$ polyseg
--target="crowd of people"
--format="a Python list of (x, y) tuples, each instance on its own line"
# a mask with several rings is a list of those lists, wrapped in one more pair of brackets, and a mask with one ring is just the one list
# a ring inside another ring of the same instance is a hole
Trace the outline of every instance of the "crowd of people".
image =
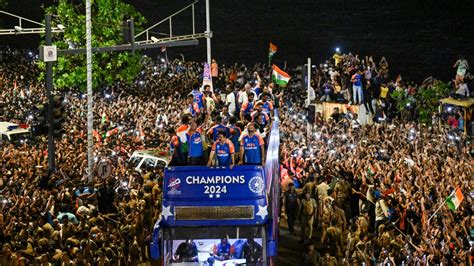
[[(288, 103), (281, 126), (281, 168), (283, 195), (282, 200), (283, 214), (291, 234), (299, 237), (306, 247), (303, 265), (441, 265), (472, 265), (472, 197), (472, 146), (464, 133), (464, 128), (445, 124), (441, 129), (435, 121), (430, 125), (403, 120), (389, 94), (396, 90), (417, 90), (417, 85), (402, 82), (400, 77), (393, 81), (389, 79), (388, 62), (383, 58), (377, 65), (371, 56), (359, 61), (358, 56), (338, 54), (318, 67), (316, 78), (313, 82), (317, 101), (336, 101), (349, 104), (345, 114), (336, 108), (328, 121), (324, 121), (320, 113), (316, 113), (315, 123), (307, 127), (302, 102)], [(365, 104), (367, 112), (375, 113), (374, 123), (362, 125), (351, 107), (350, 103)], [(445, 202), (456, 188), (463, 192), (464, 200), (456, 210), (450, 210)], [(465, 68), (463, 73), (458, 72), (453, 86), (467, 83)], [(455, 66), (468, 65), (463, 58)], [(299, 224), (301, 229), (297, 234), (295, 224)], [(372, 111), (372, 105), (375, 101), (376, 111)]]
[[(335, 113), (329, 121), (323, 121), (319, 115), (309, 131), (301, 114), (307, 115), (304, 105), (306, 93), (298, 81), (291, 81), (287, 88), (279, 88), (270, 81), (271, 70), (265, 65), (245, 66), (212, 64), (213, 87), (201, 87), (203, 68), (201, 63), (178, 60), (165, 62), (144, 56), (142, 60), (143, 69), (133, 85), (118, 83), (94, 93), (94, 148), (96, 161), (107, 159), (113, 163), (112, 175), (105, 180), (97, 179), (91, 183), (87, 177), (86, 96), (76, 89), (61, 92), (67, 103), (67, 120), (64, 126), (66, 133), (56, 141), (57, 171), (48, 175), (47, 140), (42, 136), (21, 145), (3, 144), (0, 153), (0, 188), (2, 199), (0, 206), (0, 265), (20, 265), (56, 263), (67, 265), (136, 265), (151, 258), (148, 248), (154, 224), (161, 213), (162, 169), (149, 169), (139, 174), (126, 162), (133, 151), (152, 148), (165, 151), (171, 158), (171, 165), (216, 165), (232, 167), (239, 164), (265, 164), (265, 138), (269, 133), (274, 108), (281, 108), (281, 174), (283, 193), (282, 213), (292, 233), (296, 233), (295, 223), (301, 225), (304, 265), (380, 263), (402, 264), (453, 263), (470, 266), (471, 213), (469, 192), (471, 187), (472, 159), (463, 134), (448, 139), (446, 131), (396, 119), (372, 125), (359, 124), (356, 113)], [(392, 84), (398, 84), (389, 80), (388, 63), (383, 58), (377, 66), (371, 58), (359, 60), (357, 56), (336, 54), (334, 58), (314, 70), (315, 100), (335, 100), (352, 104), (372, 103), (368, 99), (381, 99), (381, 109), (394, 107), (382, 105)], [(30, 53), (3, 49), (1, 55), (0, 121), (27, 123), (31, 107), (46, 101), (44, 86), (36, 80), (39, 73), (34, 56)], [(436, 210), (457, 186), (463, 191), (465, 199), (455, 212), (443, 207), (435, 214)], [(380, 95), (368, 90), (370, 85), (379, 88)], [(252, 143), (252, 149), (246, 149), (245, 143)], [(464, 83), (468, 78), (456, 78)]]

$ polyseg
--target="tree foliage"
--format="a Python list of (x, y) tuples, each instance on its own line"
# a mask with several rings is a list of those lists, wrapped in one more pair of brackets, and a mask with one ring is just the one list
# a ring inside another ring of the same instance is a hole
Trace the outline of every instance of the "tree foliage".
[(421, 84), (413, 95), (408, 95), (407, 91), (403, 89), (392, 91), (391, 96), (395, 101), (398, 110), (402, 112), (406, 110), (406, 106), (410, 103), (412, 106), (416, 106), (416, 112), (420, 123), (431, 124), (431, 117), (433, 113), (437, 112), (439, 104), (439, 100), (449, 96), (450, 88), (448, 84), (439, 80), (434, 79), (430, 79)]
[[(136, 30), (145, 23), (145, 19), (134, 7), (119, 0), (93, 0), (91, 8), (92, 18), (92, 47), (100, 47), (116, 45), (124, 43), (123, 28), (123, 22), (130, 18), (134, 19)], [(140, 70), (140, 54), (131, 52), (104, 52), (100, 53), (93, 53), (93, 88), (98, 89), (112, 84), (118, 81), (131, 83)], [(86, 48), (85, 3), (79, 4), (66, 0), (59, 0), (58, 4), (47, 8), (46, 12), (52, 14), (53, 26), (60, 24), (65, 27), (64, 32), (53, 35), (53, 44), (60, 49), (67, 49), (71, 47), (80, 48)], [(83, 92), (86, 88), (86, 53), (82, 54), (60, 56), (54, 66), (54, 84), (56, 88), (80, 88)], [(39, 64), (44, 70), (44, 63)], [(40, 78), (45, 78), (43, 73)]]
[(7, 0), (0, 0), (0, 8), (5, 8), (8, 4)]
[(433, 80), (433, 82), (424, 86), (420, 87), (415, 95), (416, 100), (418, 105), (418, 114), (419, 118), (422, 123), (430, 124), (432, 113), (438, 112), (439, 100), (449, 96), (450, 88), (448, 84), (439, 80)]

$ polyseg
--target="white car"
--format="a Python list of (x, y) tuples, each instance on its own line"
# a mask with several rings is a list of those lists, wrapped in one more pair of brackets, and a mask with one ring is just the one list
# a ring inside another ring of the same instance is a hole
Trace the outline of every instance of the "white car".
[(11, 143), (22, 144), (26, 141), (31, 138), (31, 133), (29, 129), (26, 129), (22, 128), (17, 124), (12, 123), (8, 122), (0, 122), (0, 142), (6, 142)]
[(155, 150), (143, 150), (141, 151), (134, 151), (132, 155), (128, 161), (134, 168), (138, 172), (146, 171), (148, 169), (160, 168), (163, 169), (167, 167), (170, 162), (169, 157), (165, 156), (166, 152), (159, 151)]

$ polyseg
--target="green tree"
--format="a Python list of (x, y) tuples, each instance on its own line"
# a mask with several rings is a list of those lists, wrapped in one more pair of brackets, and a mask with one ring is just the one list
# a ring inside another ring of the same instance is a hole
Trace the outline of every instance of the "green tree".
[(0, 0), (0, 8), (5, 8), (8, 4), (7, 0)]
[(434, 112), (437, 112), (439, 104), (439, 100), (449, 96), (450, 88), (448, 84), (439, 80), (434, 79), (427, 82), (423, 83), (416, 91), (413, 95), (408, 95), (405, 89), (396, 90), (391, 93), (391, 96), (394, 100), (396, 104), (397, 108), (402, 115), (408, 113), (407, 108), (408, 104), (414, 104), (416, 107), (416, 112), (420, 123), (431, 124), (431, 117)]
[(444, 98), (449, 96), (450, 88), (448, 84), (439, 80), (434, 79), (431, 84), (426, 84), (418, 89), (414, 96), (417, 102), (418, 106), (418, 116), (421, 123), (431, 124), (431, 118), (432, 114), (438, 111), (439, 101)]
[[(91, 9), (92, 15), (92, 47), (99, 47), (116, 45), (124, 42), (123, 31), (123, 23), (126, 19), (133, 18), (137, 30), (146, 20), (134, 7), (119, 0), (93, 0)], [(93, 53), (93, 88), (95, 89), (112, 84), (118, 81), (131, 83), (141, 69), (139, 53), (125, 52), (110, 52), (106, 53)], [(67, 49), (72, 46), (76, 48), (85, 47), (86, 39), (85, 16), (85, 2), (81, 4), (73, 4), (68, 0), (60, 0), (58, 4), (46, 8), (46, 12), (52, 14), (53, 26), (60, 24), (65, 27), (64, 32), (53, 35), (53, 43), (60, 49)], [(60, 56), (54, 66), (54, 84), (56, 88), (78, 88), (84, 92), (86, 88), (86, 53), (82, 54)], [(44, 71), (39, 78), (44, 80)], [(41, 68), (44, 69), (44, 63), (39, 63)]]

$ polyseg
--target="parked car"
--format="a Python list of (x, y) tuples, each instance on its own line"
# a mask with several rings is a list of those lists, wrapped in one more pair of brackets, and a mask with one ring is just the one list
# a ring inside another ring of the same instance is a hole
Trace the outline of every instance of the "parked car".
[(24, 128), (20, 127), (20, 125), (14, 123), (6, 122), (0, 122), (0, 143), (11, 143), (19, 145), (21, 145), (25, 143), (25, 141), (31, 140), (31, 133), (29, 129), (30, 128)]
[(131, 166), (138, 172), (140, 173), (149, 169), (159, 168), (163, 169), (167, 167), (170, 162), (170, 158), (165, 151), (153, 150), (143, 150), (139, 151), (134, 151), (128, 161)]

